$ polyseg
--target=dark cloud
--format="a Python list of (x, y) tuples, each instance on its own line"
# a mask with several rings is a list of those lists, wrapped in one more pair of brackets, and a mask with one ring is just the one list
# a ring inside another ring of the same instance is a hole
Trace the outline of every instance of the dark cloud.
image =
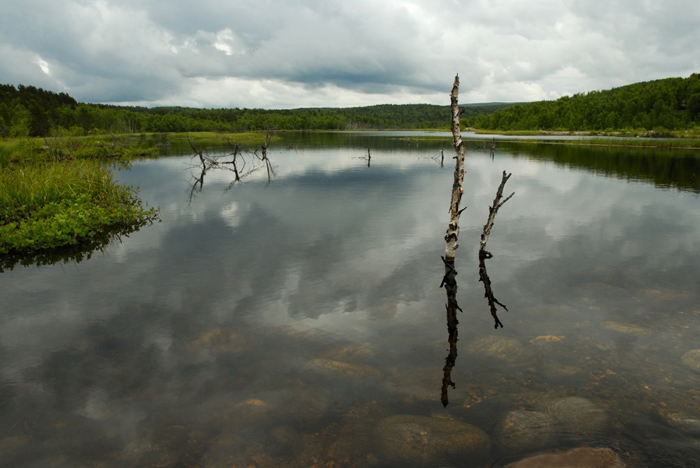
[(500, 2), (446, 0), (393, 2), (300, 0), (289, 2), (262, 0), (257, 2), (159, 1), (72, 0), (58, 3), (41, 0), (29, 0), (5, 6), (0, 22), (0, 76), (12, 84), (31, 84), (70, 93), (81, 101), (204, 106), (287, 107), (356, 105), (415, 102), (445, 103), (455, 71), (461, 74), (467, 101), (517, 101), (555, 98), (568, 94), (672, 76), (686, 76), (700, 68), (697, 56), (700, 38), (695, 32), (700, 15), (700, 7), (694, 2), (651, 3), (622, 0), (607, 2), (504, 1)]

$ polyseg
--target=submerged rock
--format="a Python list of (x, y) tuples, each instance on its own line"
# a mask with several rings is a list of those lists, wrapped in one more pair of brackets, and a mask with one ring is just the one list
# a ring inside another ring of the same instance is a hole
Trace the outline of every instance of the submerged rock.
[(453, 420), (410, 415), (395, 415), (380, 420), (376, 429), (376, 439), (381, 455), (394, 462), (402, 462), (410, 464), (432, 464), (441, 460), (468, 457), (472, 460), (486, 457), (490, 451), (491, 445), (490, 440), (486, 433), (475, 426), (464, 422)]
[(356, 361), (376, 358), (376, 351), (370, 343), (352, 343), (344, 346), (340, 348), (334, 349), (324, 354), (322, 357), (328, 359), (338, 361)]
[(508, 413), (500, 424), (498, 431), (498, 443), (504, 449), (511, 452), (531, 451), (546, 447), (554, 441), (556, 432), (556, 427), (554, 419), (549, 415), (543, 412), (515, 410)]
[(386, 387), (391, 392), (403, 396), (406, 403), (410, 402), (425, 401), (434, 401), (440, 397), (440, 386), (442, 375), (441, 369), (437, 369), (434, 367), (429, 367), (393, 372), (386, 380)]
[(233, 328), (218, 328), (209, 330), (201, 334), (195, 339), (187, 342), (187, 350), (199, 356), (216, 355), (223, 353), (242, 353), (250, 348), (249, 339), (244, 332), (238, 330)]
[(320, 359), (314, 359), (311, 363), (313, 367), (317, 370), (328, 372), (339, 375), (353, 377), (376, 378), (382, 375), (378, 369), (370, 366), (359, 364), (353, 364), (335, 360), (325, 359), (318, 358)]
[(700, 371), (700, 349), (695, 349), (685, 353), (682, 357), (682, 361), (684, 365), (695, 371)]
[(564, 433), (584, 436), (594, 434), (604, 429), (607, 424), (608, 417), (606, 412), (585, 398), (577, 397), (569, 397), (554, 402), (548, 409), (548, 414), (554, 418)]
[(659, 416), (671, 427), (691, 436), (700, 437), (700, 418), (699, 418), (684, 411), (679, 411), (664, 409), (658, 411)]
[(630, 324), (625, 324), (617, 322), (611, 321), (606, 321), (601, 324), (601, 327), (605, 329), (610, 330), (629, 335), (640, 336), (650, 335), (653, 332), (649, 329)]
[(531, 456), (510, 464), (505, 468), (615, 468), (625, 468), (625, 465), (616, 453), (609, 449), (605, 448), (601, 448), (581, 447), (564, 452), (560, 452)]
[(567, 365), (555, 362), (549, 362), (542, 365), (540, 371), (542, 377), (549, 382), (566, 382), (583, 379), (585, 375), (582, 369), (578, 367), (570, 365)]
[(522, 356), (524, 348), (518, 340), (511, 338), (494, 335), (488, 335), (470, 343), (467, 347), (467, 353), (481, 356), (494, 358), (511, 362), (516, 360)]

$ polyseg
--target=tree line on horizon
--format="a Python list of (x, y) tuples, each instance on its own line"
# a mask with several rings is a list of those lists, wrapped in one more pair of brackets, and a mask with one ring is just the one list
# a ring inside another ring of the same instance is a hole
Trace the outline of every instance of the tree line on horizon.
[(695, 73), (686, 78), (670, 78), (638, 83), (602, 91), (594, 91), (567, 96), (554, 100), (519, 104), (485, 115), (476, 116), (465, 119), (465, 124), (479, 129), (508, 131), (527, 130), (598, 131), (618, 131), (642, 129), (648, 131), (685, 130), (700, 127), (700, 74)]
[[(78, 136), (103, 133), (156, 133), (210, 131), (219, 132), (240, 132), (273, 129), (278, 130), (449, 129), (451, 107), (425, 104), (381, 105), (347, 108), (305, 108), (281, 110), (234, 108), (207, 109), (180, 107), (143, 107), (80, 103), (66, 93), (56, 93), (31, 86), (0, 84), (0, 137), (41, 137), (57, 134)], [(700, 74), (693, 74), (687, 78), (672, 78), (638, 83), (603, 91), (594, 91), (563, 97), (557, 100), (526, 103), (496, 103), (461, 105), (461, 123), (466, 126), (486, 130), (558, 130), (562, 131), (679, 130), (693, 129), (700, 126)]]
[[(46, 136), (56, 134), (79, 136), (98, 133), (191, 132), (204, 131), (227, 132), (240, 132), (272, 129), (279, 130), (313, 130), (408, 129), (447, 129), (449, 125), (450, 107), (424, 104), (386, 105), (346, 108), (305, 108), (282, 110), (226, 108), (210, 109), (179, 107), (146, 107), (80, 103), (65, 93), (55, 93), (31, 86), (0, 85), (0, 137)], [(493, 112), (511, 105), (502, 103), (468, 105), (465, 115), (472, 116)]]

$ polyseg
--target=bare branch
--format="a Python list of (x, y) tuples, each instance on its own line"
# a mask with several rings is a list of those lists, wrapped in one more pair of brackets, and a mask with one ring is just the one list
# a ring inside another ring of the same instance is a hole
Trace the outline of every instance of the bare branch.
[(509, 196), (502, 200), (505, 184), (512, 174), (507, 174), (503, 171), (501, 182), (497, 190), (496, 196), (492, 204), (489, 208), (489, 216), (481, 234), (479, 253), (479, 270), (480, 282), (484, 282), (485, 296), (487, 298), (491, 314), (495, 322), (495, 328), (503, 327), (502, 323), (498, 318), (496, 305), (497, 305), (508, 311), (507, 307), (495, 298), (491, 285), (491, 281), (487, 273), (485, 261), (493, 257), (491, 253), (485, 250), (486, 245), (498, 211), (515, 193), (511, 193)]
[(501, 182), (497, 190), (496, 196), (491, 207), (489, 207), (489, 216), (481, 234), (480, 250), (484, 249), (494, 223), (496, 215), (501, 206), (507, 202), (514, 194), (514, 192), (509, 195), (508, 197), (501, 201), (503, 194), (503, 190), (507, 181), (511, 176), (513, 174), (507, 174), (503, 171)]

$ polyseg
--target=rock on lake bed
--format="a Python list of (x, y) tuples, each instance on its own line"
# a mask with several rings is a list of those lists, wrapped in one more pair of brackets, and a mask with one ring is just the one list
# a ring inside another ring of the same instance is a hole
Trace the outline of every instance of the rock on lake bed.
[(436, 460), (454, 460), (459, 458), (468, 457), (472, 460), (484, 458), (489, 454), (491, 446), (490, 440), (486, 433), (477, 427), (461, 421), (412, 415), (397, 415), (385, 418), (378, 423), (376, 431), (376, 437), (380, 451), (384, 456), (392, 461), (413, 464), (429, 464), (433, 467)]

